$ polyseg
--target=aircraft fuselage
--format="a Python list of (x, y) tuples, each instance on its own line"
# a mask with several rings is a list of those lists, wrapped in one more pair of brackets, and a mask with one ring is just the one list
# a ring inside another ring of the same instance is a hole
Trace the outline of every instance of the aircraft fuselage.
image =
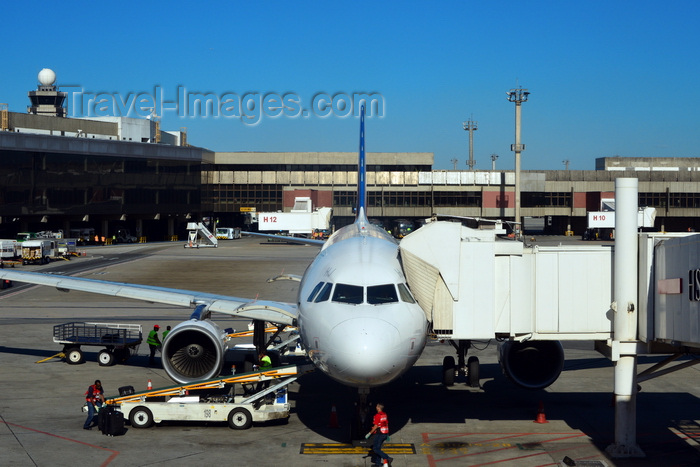
[(300, 284), (298, 300), (298, 319), (300, 334), (309, 356), (317, 367), (339, 382), (356, 387), (372, 387), (385, 384), (397, 378), (415, 363), (424, 348), (427, 337), (427, 319), (408, 289), (398, 256), (398, 244), (384, 230), (374, 226), (364, 218), (338, 230), (327, 242), (319, 254), (307, 269)]

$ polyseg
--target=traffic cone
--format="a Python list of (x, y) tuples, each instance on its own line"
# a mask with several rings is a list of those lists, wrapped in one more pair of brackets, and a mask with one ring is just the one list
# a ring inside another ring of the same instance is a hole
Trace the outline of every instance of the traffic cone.
[(151, 379), (148, 379), (147, 388), (148, 390), (152, 390), (153, 389), (152, 384), (152, 383)]
[(328, 427), (331, 428), (339, 428), (339, 424), (337, 415), (336, 406), (332, 405), (331, 413)]
[(548, 422), (545, 415), (543, 403), (544, 402), (540, 401), (538, 410), (536, 418), (533, 423), (538, 423), (542, 424), (544, 423), (548, 423)]

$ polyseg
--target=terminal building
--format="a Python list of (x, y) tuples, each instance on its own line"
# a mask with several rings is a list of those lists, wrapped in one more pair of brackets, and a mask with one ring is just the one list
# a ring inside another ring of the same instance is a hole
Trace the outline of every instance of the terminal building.
[[(29, 92), (31, 105), (26, 113), (10, 112), (7, 106), (0, 107), (0, 238), (14, 237), (17, 232), (85, 228), (93, 228), (98, 236), (109, 238), (119, 229), (129, 229), (134, 235), (152, 240), (184, 238), (187, 221), (208, 219), (226, 227), (245, 226), (248, 212), (290, 211), (295, 197), (309, 196), (316, 207), (332, 207), (335, 228), (349, 223), (354, 216), (357, 176), (357, 154), (337, 152), (216, 152), (188, 145), (186, 131), (162, 131), (157, 119), (114, 117), (83, 119), (65, 117), (64, 96), (55, 85), (55, 73), (42, 69), (37, 90)], [(600, 210), (601, 200), (614, 197), (615, 178), (632, 176), (639, 179), (639, 205), (657, 208), (655, 230), (682, 231), (700, 228), (700, 158), (656, 158), (608, 157), (595, 159), (595, 171), (562, 170), (526, 171), (521, 172), (521, 211), (525, 230), (559, 235), (570, 229), (578, 236), (587, 228), (587, 212)], [(368, 215), (389, 225), (393, 219), (424, 219), (434, 214), (508, 219), (514, 220), (514, 173), (510, 171), (455, 171), (433, 170), (433, 153), (371, 153), (367, 153)]]

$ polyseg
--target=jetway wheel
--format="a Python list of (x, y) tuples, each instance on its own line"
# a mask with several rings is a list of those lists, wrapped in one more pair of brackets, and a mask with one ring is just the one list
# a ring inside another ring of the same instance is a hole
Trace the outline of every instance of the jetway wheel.
[(468, 385), (471, 387), (479, 387), (480, 377), (479, 373), (480, 369), (480, 364), (478, 358), (474, 356), (469, 357), (467, 364), (467, 375)]
[(98, 359), (100, 366), (111, 366), (115, 364), (116, 360), (114, 353), (107, 349), (105, 349), (99, 352)]
[(455, 360), (453, 356), (445, 356), (443, 360), (443, 385), (450, 386), (454, 385), (455, 375)]
[(84, 357), (83, 353), (79, 347), (74, 347), (65, 351), (66, 359), (67, 363), (72, 364), (80, 364), (84, 362)]
[(147, 407), (141, 406), (137, 406), (130, 412), (129, 419), (131, 426), (135, 428), (146, 428), (150, 427), (153, 423), (153, 416), (151, 411)]
[(252, 426), (252, 416), (250, 412), (244, 408), (240, 407), (232, 410), (231, 411), (228, 416), (228, 423), (230, 428), (240, 430), (247, 429)]

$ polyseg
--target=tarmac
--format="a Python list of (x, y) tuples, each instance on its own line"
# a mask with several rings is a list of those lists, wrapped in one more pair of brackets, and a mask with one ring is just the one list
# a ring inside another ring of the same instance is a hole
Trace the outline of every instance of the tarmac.
[[(53, 325), (74, 321), (142, 324), (146, 333), (155, 324), (172, 326), (188, 318), (190, 310), (78, 292), (63, 293), (49, 287), (18, 285), (0, 294), (0, 466), (180, 466), (201, 465), (370, 466), (369, 457), (346, 446), (356, 391), (334, 382), (318, 371), (306, 374), (290, 385), (291, 417), (284, 423), (255, 424), (250, 430), (231, 430), (226, 424), (168, 422), (145, 430), (128, 427), (124, 436), (108, 437), (95, 430), (82, 430), (86, 414), (81, 411), (86, 389), (96, 378), (102, 381), (107, 396), (117, 395), (117, 387), (132, 385), (139, 392), (151, 380), (154, 388), (173, 385), (160, 366), (148, 367), (148, 345), (142, 344), (137, 355), (125, 363), (105, 368), (97, 364), (98, 347), (85, 347), (86, 363), (71, 366), (55, 356), (62, 348), (52, 340)], [(516, 387), (503, 375), (498, 364), (496, 342), (476, 342), (468, 354), (480, 357), (480, 388), (470, 388), (460, 379), (449, 389), (441, 384), (441, 366), (444, 355), (455, 355), (451, 344), (431, 340), (416, 365), (398, 380), (371, 393), (370, 401), (384, 402), (389, 417), (391, 444), (395, 447), (393, 466), (474, 466), (478, 465), (531, 466), (681, 466), (700, 465), (700, 373), (696, 366), (642, 383), (637, 400), (637, 441), (645, 458), (611, 459), (604, 450), (614, 441), (613, 364), (593, 350), (593, 342), (564, 342), (567, 361), (561, 377), (546, 390), (530, 391)], [(319, 249), (314, 247), (263, 242), (256, 238), (220, 242), (219, 248), (184, 249), (183, 242), (86, 248), (87, 255), (68, 262), (56, 262), (43, 266), (18, 266), (21, 270), (71, 274), (105, 280), (131, 282), (228, 294), (235, 296), (295, 302), (297, 282), (284, 281), (265, 283), (266, 278), (282, 273), (302, 274)], [(248, 322), (217, 315), (214, 320), (224, 328), (247, 329)], [(639, 372), (661, 360), (662, 356), (641, 356), (638, 363)], [(542, 242), (572, 241), (549, 237)]]

